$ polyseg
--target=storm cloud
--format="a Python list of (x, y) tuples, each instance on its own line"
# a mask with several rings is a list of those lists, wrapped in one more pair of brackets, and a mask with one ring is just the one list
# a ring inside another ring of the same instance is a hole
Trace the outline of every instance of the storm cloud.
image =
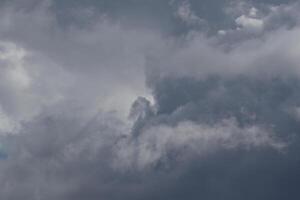
[(6, 200), (33, 199), (81, 200), (154, 199), (205, 199), (209, 200), (228, 199), (262, 200), (299, 199), (298, 187), (300, 183), (299, 137), (300, 123), (300, 4), (296, 1), (279, 0), (251, 1), (230, 0), (220, 1), (172, 0), (168, 1), (150, 0), (79, 1), (35, 0), (0, 1), (0, 198)]

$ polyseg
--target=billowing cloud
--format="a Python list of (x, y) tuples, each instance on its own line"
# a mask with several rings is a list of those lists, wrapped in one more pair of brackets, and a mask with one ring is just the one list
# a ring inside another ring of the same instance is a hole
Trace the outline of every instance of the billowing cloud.
[(299, 37), (300, 32), (299, 3), (276, 1), (230, 1), (226, 2), (214, 1), (175, 0), (171, 1), (88, 1), (84, 2), (47, 0), (43, 1), (14, 1), (2, 1), (0, 8), (0, 199), (8, 200), (31, 199), (60, 200), (93, 199), (212, 199), (298, 199), (299, 171), (299, 132), (300, 128), (299, 113), (300, 104)]
[(243, 15), (239, 17), (235, 20), (235, 21), (238, 26), (241, 26), (241, 28), (245, 28), (247, 31), (256, 32), (260, 32), (263, 28), (263, 21), (259, 19), (248, 17), (244, 15)]

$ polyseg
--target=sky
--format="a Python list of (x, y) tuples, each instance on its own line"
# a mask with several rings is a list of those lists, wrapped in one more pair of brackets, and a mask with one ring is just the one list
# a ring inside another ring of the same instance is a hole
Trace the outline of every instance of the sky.
[(183, 200), (267, 200), (299, 200), (300, 170), (300, 2), (294, 0), (108, 0), (0, 0), (0, 200), (121, 200)]

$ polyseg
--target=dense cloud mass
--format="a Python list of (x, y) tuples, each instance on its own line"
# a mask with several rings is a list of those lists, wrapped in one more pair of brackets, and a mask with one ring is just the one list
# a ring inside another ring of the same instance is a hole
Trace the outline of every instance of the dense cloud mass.
[(292, 0), (228, 0), (224, 1), (170, 0), (166, 1), (154, 0), (89, 0), (85, 1), (69, 0), (62, 1), (54, 0), (2, 0), (0, 4), (0, 200), (30, 199), (35, 200), (82, 200), (157, 199), (256, 200), (299, 199), (300, 170), (300, 36), (300, 3)]

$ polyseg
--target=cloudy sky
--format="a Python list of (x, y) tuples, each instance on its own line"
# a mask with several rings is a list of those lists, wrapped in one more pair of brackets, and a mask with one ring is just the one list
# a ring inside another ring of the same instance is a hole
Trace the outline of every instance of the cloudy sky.
[(296, 0), (82, 0), (0, 0), (0, 199), (7, 200), (154, 200), (267, 200), (299, 200), (300, 167), (300, 2)]

